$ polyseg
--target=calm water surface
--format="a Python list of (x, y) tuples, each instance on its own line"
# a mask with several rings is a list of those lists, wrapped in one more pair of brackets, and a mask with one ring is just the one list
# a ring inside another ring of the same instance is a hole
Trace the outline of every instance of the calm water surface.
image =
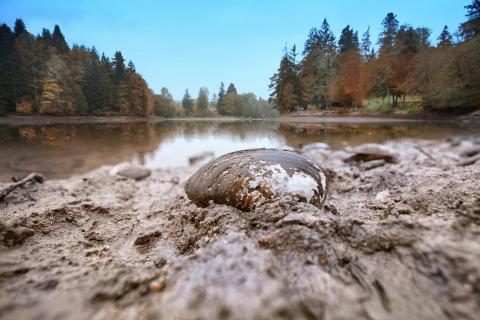
[(455, 135), (480, 134), (480, 129), (456, 123), (417, 122), (356, 124), (328, 123), (283, 123), (263, 121), (221, 122), (198, 121), (194, 122), (180, 121), (168, 121), (159, 123), (54, 125), (42, 126), (18, 126), (0, 125), (0, 181), (9, 181), (12, 176), (25, 174), (34, 171), (43, 173), (50, 179), (64, 178), (87, 172), (103, 165), (111, 165), (125, 161), (142, 164), (150, 168), (162, 168), (183, 166), (188, 165), (188, 158), (209, 150), (216, 156), (236, 150), (257, 147), (279, 147), (288, 146), (299, 148), (305, 144), (317, 142), (326, 142), (336, 148), (370, 142), (383, 142), (394, 139), (411, 138), (435, 139)]

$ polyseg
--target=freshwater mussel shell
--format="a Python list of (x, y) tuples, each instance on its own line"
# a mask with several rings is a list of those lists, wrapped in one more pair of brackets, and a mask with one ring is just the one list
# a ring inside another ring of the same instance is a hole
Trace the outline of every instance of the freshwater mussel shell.
[(211, 201), (218, 204), (226, 204), (247, 211), (251, 210), (268, 201), (283, 199), (289, 199), (300, 202), (308, 202), (320, 208), (322, 207), (326, 199), (328, 184), (326, 172), (316, 163), (292, 151), (269, 149), (249, 149), (226, 154), (211, 161), (199, 169), (185, 184), (185, 190), (189, 199), (199, 206), (204, 207)]

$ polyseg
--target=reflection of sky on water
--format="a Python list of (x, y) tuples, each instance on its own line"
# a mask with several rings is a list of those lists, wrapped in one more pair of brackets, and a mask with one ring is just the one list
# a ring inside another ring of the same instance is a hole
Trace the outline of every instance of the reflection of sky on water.
[(13, 175), (21, 176), (33, 172), (41, 172), (49, 179), (57, 179), (85, 173), (104, 165), (114, 165), (121, 162), (134, 162), (153, 168), (179, 167), (188, 165), (188, 158), (207, 151), (214, 152), (215, 156), (238, 150), (258, 147), (275, 148), (286, 146), (301, 149), (303, 145), (318, 142), (328, 143), (334, 148), (342, 148), (347, 144), (353, 146), (364, 143), (382, 143), (386, 141), (405, 138), (442, 139), (449, 136), (458, 135), (478, 134), (480, 128), (470, 127), (460, 123), (442, 123), (438, 122), (424, 123), (378, 123), (362, 124), (340, 123), (280, 123), (264, 121), (220, 122), (196, 121), (198, 122), (178, 121), (179, 122), (142, 123), (21, 126), (0, 126), (0, 181), (9, 181)]
[[(273, 148), (285, 146), (285, 141), (282, 137), (270, 135), (260, 136), (250, 135), (240, 138), (234, 135), (225, 134), (213, 136), (212, 134), (206, 134), (188, 138), (183, 135), (175, 137), (160, 144), (158, 148), (153, 152), (144, 156), (144, 165), (149, 168), (155, 168), (178, 167), (188, 165), (188, 161), (189, 157), (208, 151), (214, 152), (214, 156), (219, 156), (226, 153), (242, 149), (257, 148)], [(141, 162), (136, 156), (135, 163)]]

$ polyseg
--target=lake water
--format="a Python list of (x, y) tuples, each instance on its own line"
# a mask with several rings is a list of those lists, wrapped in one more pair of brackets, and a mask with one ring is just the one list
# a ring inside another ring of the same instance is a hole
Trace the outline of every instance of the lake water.
[(298, 148), (305, 144), (317, 142), (325, 142), (336, 148), (370, 142), (383, 142), (394, 139), (409, 138), (435, 139), (455, 135), (479, 134), (480, 129), (452, 122), (401, 122), (350, 124), (352, 123), (285, 123), (262, 121), (223, 122), (219, 121), (167, 121), (156, 123), (50, 125), (46, 126), (22, 126), (0, 125), (0, 181), (9, 181), (12, 176), (26, 174), (33, 171), (42, 173), (49, 179), (65, 178), (78, 174), (82, 174), (103, 165), (111, 165), (126, 161), (141, 164), (150, 168), (161, 168), (187, 166), (191, 157), (210, 150), (216, 156), (236, 150), (258, 147), (269, 147), (276, 148), (287, 146)]

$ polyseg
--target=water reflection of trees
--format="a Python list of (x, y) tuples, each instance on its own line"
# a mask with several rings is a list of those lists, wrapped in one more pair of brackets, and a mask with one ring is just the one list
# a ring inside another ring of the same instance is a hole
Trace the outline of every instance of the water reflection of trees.
[(222, 122), (216, 121), (206, 122), (167, 121), (159, 123), (100, 124), (56, 125), (42, 126), (6, 127), (0, 127), (0, 147), (2, 154), (0, 161), (0, 166), (7, 169), (0, 171), (0, 179), (4, 181), (16, 174), (24, 174), (31, 171), (38, 171), (44, 173), (50, 178), (59, 178), (87, 172), (103, 165), (118, 163), (136, 158), (140, 163), (144, 163), (146, 156), (156, 151), (160, 144), (179, 135), (187, 137), (196, 137), (204, 135), (211, 135), (215, 136), (228, 135), (230, 139), (234, 138), (245, 139), (249, 137), (266, 136), (274, 131), (279, 124), (254, 121), (248, 122)]
[(432, 139), (452, 135), (465, 134), (471, 131), (472, 134), (476, 131), (472, 128), (467, 128), (463, 126), (450, 123), (401, 122), (397, 123), (381, 124), (377, 123), (367, 124), (356, 124), (320, 123), (312, 124), (292, 123), (288, 124), (282, 123), (277, 130), (278, 134), (284, 136), (288, 145), (298, 148), (305, 144), (317, 142), (325, 142), (330, 144), (333, 148), (338, 148), (347, 143), (351, 145), (356, 145), (366, 143), (381, 143), (390, 140), (405, 138), (413, 138)]
[(143, 164), (146, 156), (155, 152), (162, 143), (181, 135), (187, 138), (193, 138), (207, 136), (224, 137), (231, 140), (240, 140), (270, 137), (277, 139), (282, 137), (288, 145), (298, 148), (305, 144), (322, 141), (330, 144), (334, 147), (341, 147), (345, 141), (352, 145), (370, 142), (382, 142), (388, 140), (402, 138), (436, 138), (452, 135), (474, 133), (476, 130), (450, 124), (434, 123), (359, 124), (291, 124), (263, 121), (251, 121), (235, 122), (205, 121), (192, 122), (182, 121), (167, 121), (159, 123), (53, 125), (47, 126), (28, 126), (18, 127), (0, 126), (0, 180), (7, 181), (13, 174), (22, 174), (32, 171), (39, 171), (51, 178), (59, 178), (87, 172), (102, 165), (118, 163), (136, 158)]
[(275, 122), (256, 121), (226, 122), (212, 121), (210, 122), (183, 122), (180, 124), (184, 126), (183, 135), (187, 138), (196, 137), (200, 135), (227, 135), (240, 138), (238, 139), (246, 139), (253, 136), (258, 137), (267, 136), (273, 132), (278, 128), (279, 124)]

